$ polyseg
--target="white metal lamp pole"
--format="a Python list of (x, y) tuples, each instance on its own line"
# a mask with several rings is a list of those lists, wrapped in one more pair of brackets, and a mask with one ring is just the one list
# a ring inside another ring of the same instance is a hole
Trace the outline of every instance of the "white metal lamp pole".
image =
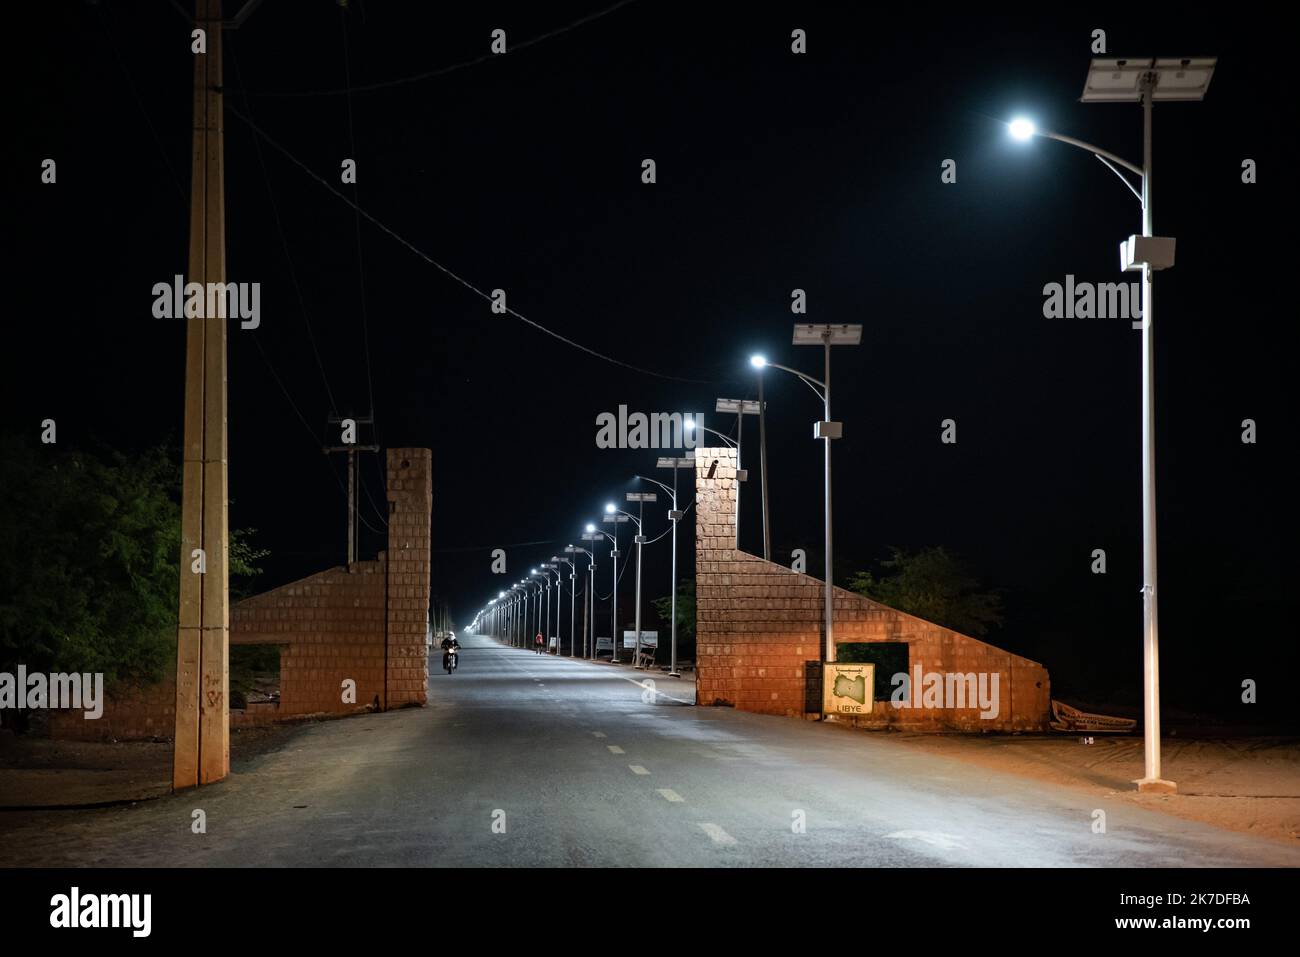
[[(1121, 244), (1121, 266), (1125, 271), (1141, 271), (1142, 317), (1132, 325), (1141, 330), (1142, 399), (1143, 633), (1144, 685), (1144, 777), (1135, 782), (1140, 791), (1175, 792), (1176, 784), (1161, 777), (1157, 584), (1157, 561), (1154, 420), (1154, 327), (1153, 272), (1173, 266), (1175, 240), (1153, 236), (1152, 117), (1154, 101), (1199, 101), (1205, 97), (1217, 58), (1171, 58), (1093, 59), (1081, 99), (1085, 102), (1140, 102), (1143, 115), (1143, 159), (1140, 167), (1089, 143), (1054, 132), (1037, 130), (1033, 123), (1021, 118), (1009, 124), (1010, 133), (1023, 141), (1038, 135), (1091, 152), (1118, 176), (1142, 204), (1142, 234)], [(1140, 176), (1140, 193), (1118, 167)]]
[(842, 423), (831, 420), (830, 362), (831, 346), (836, 345), (860, 345), (862, 325), (856, 324), (801, 324), (795, 326), (793, 340), (794, 345), (821, 345), (824, 350), (824, 380), (819, 380), (786, 366), (770, 362), (760, 355), (751, 357), (751, 364), (760, 370), (767, 367), (776, 368), (794, 375), (806, 383), (823, 402), (824, 419), (814, 424), (814, 437), (824, 440), (824, 526), (825, 548), (824, 613), (825, 629), (824, 662), (836, 661), (834, 625), (832, 470), (831, 441), (842, 436)]

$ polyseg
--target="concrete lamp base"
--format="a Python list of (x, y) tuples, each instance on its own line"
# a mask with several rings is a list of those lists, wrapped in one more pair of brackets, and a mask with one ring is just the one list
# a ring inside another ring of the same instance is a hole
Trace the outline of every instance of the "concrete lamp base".
[(1177, 792), (1177, 787), (1176, 783), (1168, 780), (1143, 778), (1133, 781), (1137, 785), (1139, 793), (1154, 793), (1173, 794)]

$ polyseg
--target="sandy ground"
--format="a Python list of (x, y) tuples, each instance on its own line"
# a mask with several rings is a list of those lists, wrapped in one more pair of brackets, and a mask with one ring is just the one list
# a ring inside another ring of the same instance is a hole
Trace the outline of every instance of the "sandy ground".
[(1165, 739), (1162, 751), (1162, 776), (1178, 784), (1176, 795), (1138, 794), (1131, 782), (1143, 776), (1143, 749), (1141, 736), (1093, 736), (1093, 745), (1083, 744), (1083, 735), (1040, 735), (980, 736), (901, 734), (888, 736), (908, 747), (959, 760), (981, 768), (1033, 778), (1129, 802), (1133, 805), (1300, 846), (1300, 739), (1278, 737)]
[[(133, 802), (170, 794), (173, 750), (170, 741), (142, 741), (107, 743), (53, 740), (35, 735), (18, 735), (0, 730), (0, 809), (27, 808), (69, 808)], [(231, 730), (232, 764), (283, 747), (300, 726), (286, 725)]]

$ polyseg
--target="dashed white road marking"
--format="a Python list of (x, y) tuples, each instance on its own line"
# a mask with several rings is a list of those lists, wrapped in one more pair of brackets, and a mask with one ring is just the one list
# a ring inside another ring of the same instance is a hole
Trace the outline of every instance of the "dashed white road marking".
[(624, 749), (616, 745), (608, 745), (608, 750), (613, 754), (625, 754)]
[(638, 765), (629, 765), (630, 770), (637, 775), (649, 775), (650, 773), (645, 767)]
[(665, 788), (661, 788), (656, 791), (669, 802), (677, 803), (684, 802), (684, 798), (674, 790)]
[(594, 737), (599, 738), (606, 738), (606, 733), (598, 731), (593, 731), (592, 733)]
[(730, 835), (720, 826), (712, 823), (700, 823), (698, 826), (712, 839), (715, 844), (724, 845), (735, 845), (737, 842), (735, 838)]

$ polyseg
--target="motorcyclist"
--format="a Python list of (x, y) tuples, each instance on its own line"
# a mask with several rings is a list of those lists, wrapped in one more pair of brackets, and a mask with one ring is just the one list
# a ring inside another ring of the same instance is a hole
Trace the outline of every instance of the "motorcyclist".
[(450, 666), (451, 656), (458, 653), (460, 645), (454, 634), (444, 637), (441, 643), (441, 647), (444, 652), (444, 669), (451, 671)]

